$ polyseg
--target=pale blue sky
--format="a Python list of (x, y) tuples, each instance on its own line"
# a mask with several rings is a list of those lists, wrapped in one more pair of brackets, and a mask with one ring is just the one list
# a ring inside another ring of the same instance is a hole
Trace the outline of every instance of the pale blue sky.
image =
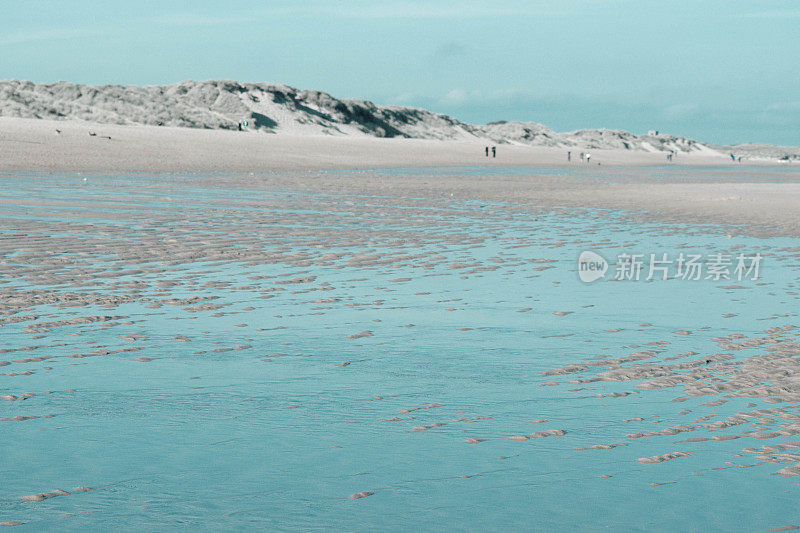
[(757, 141), (800, 145), (800, 3), (788, 0), (754, 1), (722, 0), (582, 0), (482, 2), (466, 0), (457, 2), (398, 0), (230, 2), (191, 1), (72, 1), (0, 0), (0, 79), (65, 80), (87, 83), (160, 84), (190, 79), (224, 78), (245, 81), (275, 81), (301, 88), (324, 90), (338, 96), (423, 107), (477, 123), (503, 119), (539, 121), (559, 131), (588, 127), (620, 128), (640, 132), (654, 129), (715, 142)]

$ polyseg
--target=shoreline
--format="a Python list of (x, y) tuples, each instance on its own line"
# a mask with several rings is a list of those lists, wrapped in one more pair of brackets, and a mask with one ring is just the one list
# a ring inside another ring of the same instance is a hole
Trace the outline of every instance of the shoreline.
[[(798, 236), (800, 230), (800, 166), (771, 164), (791, 171), (774, 173), (771, 181), (763, 182), (767, 166), (762, 162), (734, 163), (724, 157), (705, 154), (679, 155), (676, 161), (668, 165), (661, 154), (609, 150), (591, 152), (602, 165), (567, 163), (565, 149), (499, 145), (497, 160), (484, 158), (484, 144), (423, 140), (273, 135), (256, 133), (143, 126), (126, 126), (47, 120), (0, 118), (0, 172), (105, 173), (212, 173), (225, 175), (233, 186), (278, 188), (311, 192), (486, 200), (522, 205), (527, 209), (610, 209), (628, 211), (631, 220), (732, 225), (731, 232), (762, 236)], [(401, 175), (363, 173), (358, 170), (421, 167), (426, 171)], [(559, 168), (562, 174), (502, 172), (503, 167)], [(491, 175), (460, 172), (458, 167), (481, 167), (502, 170)], [(720, 180), (711, 167), (730, 168)], [(687, 166), (702, 167), (688, 174)], [(437, 171), (448, 166), (448, 172)]]

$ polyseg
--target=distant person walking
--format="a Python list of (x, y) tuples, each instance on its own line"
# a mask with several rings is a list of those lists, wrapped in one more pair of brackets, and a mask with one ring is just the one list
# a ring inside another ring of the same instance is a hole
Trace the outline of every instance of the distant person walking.
[(586, 156), (586, 162), (589, 163), (591, 159), (591, 157), (592, 157), (590, 153), (587, 153)]
[(496, 147), (494, 146), (493, 145), (491, 149), (492, 153), (492, 157), (495, 158), (496, 156)]
[(567, 155), (568, 159), (568, 162), (571, 161), (571, 151), (568, 151)]
[(735, 163), (736, 159), (733, 153), (730, 153), (730, 156), (733, 162), (734, 161)]
[(485, 154), (487, 158), (489, 155), (489, 148), (487, 145), (485, 148)]
[(583, 151), (582, 153), (581, 151), (580, 156), (581, 161), (584, 161), (585, 155)]

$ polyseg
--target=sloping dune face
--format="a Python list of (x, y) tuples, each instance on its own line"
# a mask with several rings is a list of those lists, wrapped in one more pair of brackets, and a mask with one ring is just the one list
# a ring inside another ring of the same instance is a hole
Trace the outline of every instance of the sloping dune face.
[(189, 81), (163, 86), (124, 86), (116, 85), (90, 86), (64, 82), (37, 84), (27, 81), (0, 81), (0, 116), (28, 118), (81, 120), (100, 123), (156, 125), (210, 129), (246, 130), (304, 135), (347, 135), (379, 137), (454, 140), (484, 140), (492, 143), (575, 148), (689, 152), (708, 150), (707, 146), (690, 139), (668, 135), (638, 135), (624, 131), (606, 130), (582, 130), (566, 133), (558, 133), (538, 123), (501, 121), (482, 125), (467, 124), (449, 116), (411, 107), (377, 105), (368, 101), (336, 98), (324, 92), (296, 89), (285, 85), (269, 83), (241, 83), (229, 80)]
[(248, 130), (305, 134), (357, 134), (380, 137), (455, 138), (472, 136), (472, 128), (446, 116), (410, 108), (381, 107), (367, 101), (341, 100), (319, 91), (302, 91), (283, 85), (264, 83), (240, 83), (222, 80), (198, 82), (189, 81), (165, 86), (129, 86), (109, 85), (96, 87), (62, 82), (47, 84), (13, 81), (0, 83), (0, 114), (13, 117), (59, 119), (76, 119), (104, 123), (158, 125), (212, 129), (238, 129), (240, 123), (246, 122)]

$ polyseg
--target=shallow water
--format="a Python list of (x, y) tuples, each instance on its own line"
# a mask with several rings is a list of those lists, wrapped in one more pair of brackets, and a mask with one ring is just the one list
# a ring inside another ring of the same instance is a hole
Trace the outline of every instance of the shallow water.
[[(615, 363), (620, 367), (688, 362), (728, 352), (733, 359), (710, 363), (706, 383), (720, 383), (735, 362), (767, 352), (767, 343), (735, 351), (721, 339), (737, 333), (749, 339), (770, 336), (769, 328), (798, 325), (796, 239), (757, 239), (712, 226), (629, 223), (625, 212), (551, 209), (466, 200), (341, 195), (267, 189), (258, 180), (220, 175), (4, 175), (0, 184), (0, 362), (0, 394), (19, 398), (0, 401), (0, 477), (0, 521), (20, 522), (32, 530), (466, 530), (555, 528), (561, 530), (760, 530), (800, 523), (794, 502), (800, 489), (797, 478), (772, 475), (784, 466), (742, 451), (799, 439), (789, 436), (754, 438), (752, 432), (778, 424), (763, 414), (735, 427), (710, 428), (705, 425), (747, 411), (776, 407), (774, 394), (738, 395), (712, 406), (725, 393), (696, 394), (679, 384), (658, 389), (638, 388), (645, 380), (592, 381), (608, 364), (566, 374), (542, 373), (571, 364), (642, 354), (645, 359)], [(585, 249), (611, 260), (621, 253), (762, 254), (760, 280), (579, 281), (576, 260)], [(631, 434), (658, 431), (678, 425), (692, 426), (691, 432), (636, 438)], [(58, 489), (71, 493), (33, 504), (19, 498)], [(636, 460), (675, 452), (690, 454), (652, 465)], [(516, 441), (507, 438), (559, 429), (565, 434)], [(718, 179), (720, 170), (683, 169), (705, 180)], [(794, 350), (795, 331), (782, 329), (782, 349)], [(639, 169), (656, 181), (673, 170)], [(736, 440), (677, 441), (735, 434)], [(782, 179), (782, 171), (765, 170), (763, 180)], [(777, 406), (792, 414), (798, 403), (784, 400)], [(614, 180), (615, 176), (587, 172), (587, 179)], [(417, 169), (432, 176), (457, 170)], [(605, 450), (590, 446), (624, 444)]]

